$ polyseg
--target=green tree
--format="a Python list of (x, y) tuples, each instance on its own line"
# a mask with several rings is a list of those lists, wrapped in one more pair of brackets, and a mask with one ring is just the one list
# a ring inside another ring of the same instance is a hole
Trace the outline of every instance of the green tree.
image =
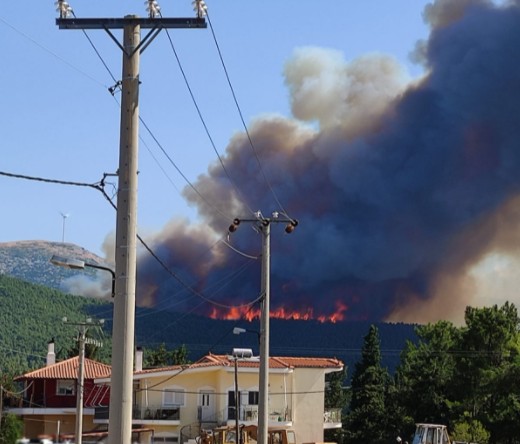
[(148, 350), (145, 351), (144, 359), (145, 367), (150, 368), (157, 368), (166, 366), (170, 365), (169, 354), (164, 343), (161, 343), (157, 348)]
[(17, 440), (22, 437), (23, 426), (23, 422), (16, 416), (8, 413), (1, 416), (0, 431), (0, 443), (5, 444), (15, 444)]
[(455, 363), (453, 352), (458, 347), (459, 337), (458, 329), (449, 322), (440, 320), (437, 324), (430, 324), (417, 327), (416, 331), (420, 341), (416, 344), (408, 342), (401, 356), (401, 362), (397, 369), (395, 376), (395, 389), (392, 395), (392, 404), (398, 406), (400, 414), (393, 422), (399, 424), (402, 433), (405, 437), (412, 433), (416, 422), (425, 422), (449, 424), (452, 401), (451, 388), (454, 375)]
[(156, 349), (152, 349), (145, 351), (145, 367), (150, 368), (156, 368), (173, 365), (184, 365), (189, 363), (188, 356), (188, 352), (187, 348), (184, 344), (175, 349), (168, 351), (165, 344), (161, 343)]
[(350, 410), (346, 416), (345, 443), (351, 443), (367, 442), (373, 444), (388, 442), (387, 420), (385, 404), (385, 398), (390, 380), (387, 369), (381, 366), (380, 340), (377, 327), (372, 325), (364, 339), (361, 359), (355, 366), (351, 384), (352, 396), (350, 404)]
[(490, 434), (483, 426), (479, 421), (473, 419), (465, 418), (455, 423), (453, 427), (453, 431), (451, 435), (451, 439), (458, 441), (469, 442), (483, 444), (488, 444), (490, 436)]
[(520, 403), (519, 358), (520, 342), (519, 329), (520, 323), (516, 306), (507, 302), (501, 307), (496, 306), (479, 308), (466, 307), (465, 316), (466, 326), (462, 329), (460, 345), (462, 352), (457, 359), (457, 393), (460, 403), (459, 418), (468, 418), (480, 421), (491, 434), (491, 442), (520, 442), (520, 440), (511, 441), (511, 437), (520, 436), (520, 425), (518, 419), (520, 415)]
[(173, 365), (182, 365), (189, 364), (188, 355), (188, 350), (184, 343), (176, 349), (172, 350), (171, 355), (171, 361)]

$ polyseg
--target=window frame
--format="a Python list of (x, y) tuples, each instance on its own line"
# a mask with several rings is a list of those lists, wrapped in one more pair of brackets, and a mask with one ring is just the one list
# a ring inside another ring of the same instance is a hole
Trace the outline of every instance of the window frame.
[[(169, 386), (171, 387), (164, 388), (162, 392), (162, 407), (184, 407), (186, 402), (186, 391), (183, 387), (177, 386)], [(173, 396), (172, 402), (168, 402), (167, 396)]]
[(57, 379), (56, 382), (56, 395), (61, 396), (75, 396), (76, 394), (76, 380), (66, 379)]

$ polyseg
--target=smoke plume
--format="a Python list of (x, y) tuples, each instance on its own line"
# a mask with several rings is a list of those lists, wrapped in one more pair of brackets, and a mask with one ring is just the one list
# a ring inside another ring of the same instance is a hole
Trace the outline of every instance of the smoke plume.
[[(483, 0), (438, 0), (427, 6), (424, 16), (431, 28), (428, 40), (417, 44), (414, 56), (424, 64), (425, 76), (412, 82), (393, 58), (374, 54), (347, 62), (338, 51), (315, 48), (298, 48), (284, 67), (293, 117), (270, 116), (256, 119), (248, 130), (256, 152), (252, 152), (247, 135), (241, 132), (232, 136), (223, 159), (232, 183), (218, 161), (194, 184), (198, 192), (185, 188), (185, 198), (199, 209), (200, 225), (174, 220), (150, 242), (155, 252), (178, 277), (174, 278), (145, 252), (138, 263), (138, 301), (143, 305), (158, 306), (216, 316), (252, 314), (244, 308), (226, 309), (254, 300), (260, 293), (260, 260), (250, 259), (219, 242), (234, 217), (252, 218), (252, 211), (261, 210), (267, 216), (280, 209), (276, 197), (290, 216), (300, 221), (293, 234), (285, 235), (282, 224), (271, 224), (271, 308), (274, 315), (336, 320), (366, 319), (420, 322), (459, 316), (477, 290), (470, 271), (490, 254), (517, 255), (519, 246), (520, 152), (520, 62), (517, 55), (520, 44), (520, 6), (517, 1), (501, 8)], [(244, 222), (229, 240), (234, 249), (252, 256), (260, 255), (262, 238)], [(194, 289), (189, 292), (177, 279)]]

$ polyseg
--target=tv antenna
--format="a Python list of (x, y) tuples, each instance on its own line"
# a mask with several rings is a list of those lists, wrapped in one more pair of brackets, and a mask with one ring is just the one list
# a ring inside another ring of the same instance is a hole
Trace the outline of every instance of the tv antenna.
[(67, 213), (60, 212), (61, 215), (63, 220), (62, 225), (62, 243), (64, 243), (65, 239), (65, 230), (66, 220), (70, 215), (71, 214)]

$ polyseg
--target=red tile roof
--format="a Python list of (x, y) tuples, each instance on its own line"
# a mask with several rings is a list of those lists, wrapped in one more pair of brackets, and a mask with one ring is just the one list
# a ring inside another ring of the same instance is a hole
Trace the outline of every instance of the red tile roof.
[[(343, 367), (343, 363), (339, 360), (335, 358), (305, 357), (273, 357), (271, 356), (269, 360), (269, 368), (276, 368), (338, 368), (338, 369)], [(203, 363), (210, 359), (218, 360), (221, 365), (225, 365), (227, 366), (234, 365), (234, 360), (227, 355), (213, 355), (211, 354), (204, 357), (195, 364)], [(259, 367), (259, 360), (242, 360), (238, 359), (238, 366), (245, 367)]]
[[(30, 372), (16, 378), (16, 380), (45, 379), (77, 379), (79, 360), (78, 356), (56, 363)], [(111, 372), (111, 367), (93, 360), (85, 358), (84, 367), (84, 375), (85, 379), (92, 379), (110, 376)]]
[[(270, 368), (276, 369), (311, 368), (334, 369), (339, 370), (343, 368), (343, 362), (335, 358), (303, 357), (270, 357), (269, 364)], [(227, 367), (234, 366), (234, 359), (226, 355), (215, 355), (210, 353), (191, 365), (179, 365), (150, 369), (146, 369), (135, 373), (140, 375), (142, 374), (163, 372), (176, 371), (181, 371), (184, 369), (191, 369), (215, 367)], [(239, 367), (248, 368), (259, 368), (260, 364), (259, 359), (240, 360), (240, 358), (237, 363)]]

